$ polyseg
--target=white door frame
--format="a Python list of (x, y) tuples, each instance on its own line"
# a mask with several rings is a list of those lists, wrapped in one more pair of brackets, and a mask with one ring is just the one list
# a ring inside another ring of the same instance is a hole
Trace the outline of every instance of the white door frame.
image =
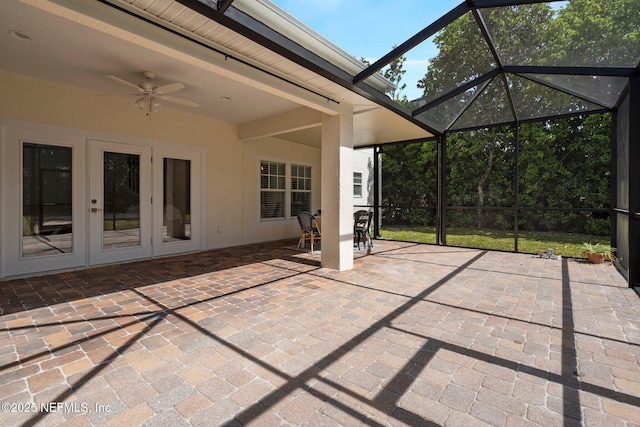
[[(206, 229), (206, 169), (202, 166), (206, 161), (207, 148), (104, 133), (0, 117), (0, 278), (84, 267), (95, 264), (108, 263), (202, 250), (206, 248), (206, 239), (203, 234)], [(72, 151), (72, 252), (23, 257), (23, 215), (22, 211), (23, 173), (23, 143), (70, 147)], [(101, 238), (92, 237), (90, 224), (91, 212), (92, 192), (98, 192), (100, 204), (96, 209), (102, 208), (102, 177), (103, 165), (101, 156), (104, 149), (116, 152), (120, 151), (140, 154), (149, 161), (141, 160), (141, 171), (144, 187), (141, 214), (145, 219), (141, 237), (146, 246), (143, 250), (123, 256), (120, 249), (91, 254), (91, 246), (95, 240), (101, 249)], [(191, 160), (191, 240), (163, 242), (162, 233), (163, 158)], [(100, 171), (99, 190), (88, 188), (96, 171)], [(91, 150), (98, 152), (98, 160), (91, 159)], [(157, 157), (156, 165), (151, 165), (151, 152)], [(151, 196), (158, 202), (152, 207)]]
[[(96, 265), (152, 257), (151, 233), (153, 228), (153, 222), (151, 206), (152, 189), (151, 180), (151, 148), (147, 146), (126, 144), (96, 140), (88, 140), (89, 185), (87, 203), (86, 201), (89, 229), (88, 233), (89, 239), (89, 265)], [(103, 161), (105, 152), (111, 152), (140, 155), (139, 186), (140, 201), (139, 210), (140, 217), (139, 238), (139, 245), (129, 247), (104, 249), (103, 245), (104, 229), (104, 170)]]
[[(201, 249), (202, 218), (201, 209), (201, 188), (200, 153), (159, 147), (153, 149), (153, 181), (154, 185), (153, 198), (153, 255), (158, 256), (177, 253), (197, 251)], [(164, 158), (186, 160), (190, 161), (190, 186), (191, 190), (190, 199), (191, 203), (190, 240), (164, 242), (163, 237), (163, 221), (164, 163)]]
[[(2, 236), (0, 261), (2, 265), (1, 272), (4, 277), (86, 266), (86, 217), (84, 211), (84, 200), (86, 192), (85, 145), (87, 141), (74, 132), (58, 130), (54, 132), (39, 124), (6, 120), (2, 127), (2, 147), (0, 157), (3, 163), (2, 172)], [(22, 211), (23, 173), (23, 146), (26, 143), (67, 147), (72, 148), (72, 251), (68, 253), (28, 257), (22, 255), (23, 238), (22, 233), (23, 215)]]

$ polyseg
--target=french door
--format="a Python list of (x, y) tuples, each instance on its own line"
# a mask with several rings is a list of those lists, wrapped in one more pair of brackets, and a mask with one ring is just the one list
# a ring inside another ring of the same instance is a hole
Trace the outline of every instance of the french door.
[(86, 266), (86, 223), (81, 201), (86, 193), (84, 174), (84, 141), (78, 138), (58, 136), (34, 126), (2, 126), (3, 138), (0, 157), (2, 163), (0, 216), (2, 220), (0, 234), (0, 277), (18, 275), (59, 269)]
[(88, 197), (89, 237), (89, 264), (92, 265), (151, 257), (152, 253), (151, 147), (99, 141), (89, 141), (89, 193)]
[(153, 220), (153, 256), (194, 251), (201, 249), (200, 200), (201, 189), (200, 182), (200, 158), (199, 154), (182, 150), (163, 148), (154, 148), (153, 157)]
[(198, 148), (131, 139), (128, 143), (90, 139), (83, 131), (0, 119), (0, 167), (0, 278), (139, 259), (201, 250), (207, 245), (203, 236), (204, 222), (201, 202), (206, 174), (200, 166), (205, 154)]

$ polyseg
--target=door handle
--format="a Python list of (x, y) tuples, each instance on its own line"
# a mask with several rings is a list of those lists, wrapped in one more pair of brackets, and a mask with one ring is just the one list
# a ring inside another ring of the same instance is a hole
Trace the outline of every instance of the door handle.
[[(91, 213), (95, 213), (102, 210), (102, 209), (97, 208), (95, 207), (91, 207), (90, 210)], [(93, 205), (97, 204), (97, 200), (96, 199), (92, 199), (91, 202)]]

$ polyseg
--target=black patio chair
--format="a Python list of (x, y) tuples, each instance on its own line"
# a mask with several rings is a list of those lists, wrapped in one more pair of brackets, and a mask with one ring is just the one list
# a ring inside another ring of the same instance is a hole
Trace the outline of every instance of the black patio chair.
[(301, 235), (297, 246), (296, 251), (308, 240), (309, 241), (311, 253), (313, 253), (314, 249), (314, 241), (321, 241), (321, 233), (320, 228), (316, 219), (310, 212), (302, 211), (297, 214), (298, 221), (300, 225), (301, 231)]
[(370, 248), (373, 248), (372, 239), (370, 233), (370, 229), (371, 221), (374, 213), (366, 210), (360, 210), (354, 213), (354, 237), (356, 240), (358, 249), (360, 249), (360, 242), (362, 239), (365, 249), (368, 243)]

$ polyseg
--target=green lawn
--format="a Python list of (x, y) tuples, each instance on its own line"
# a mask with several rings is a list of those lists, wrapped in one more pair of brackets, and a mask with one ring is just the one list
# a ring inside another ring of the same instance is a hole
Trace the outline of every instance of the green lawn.
[[(609, 244), (609, 238), (605, 236), (598, 236), (583, 234), (555, 232), (542, 232), (520, 231), (518, 240), (519, 252), (536, 254), (545, 251), (550, 247), (557, 254), (568, 257), (581, 257), (582, 247), (583, 242)], [(486, 229), (466, 228), (456, 228), (448, 227), (447, 232), (447, 245), (455, 246), (507, 251), (514, 251), (514, 245), (513, 232)], [(436, 239), (435, 227), (413, 227), (393, 228), (384, 228), (380, 230), (382, 240), (383, 239), (436, 244)]]

